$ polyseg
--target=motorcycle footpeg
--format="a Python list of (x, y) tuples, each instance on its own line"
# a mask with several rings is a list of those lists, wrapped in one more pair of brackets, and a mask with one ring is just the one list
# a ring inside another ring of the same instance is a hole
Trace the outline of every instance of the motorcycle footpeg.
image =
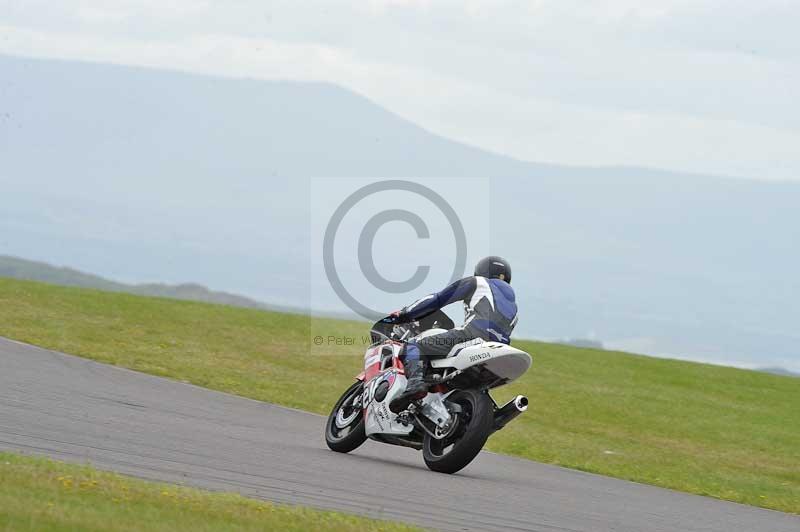
[(411, 411), (414, 407), (416, 402), (424, 398), (428, 393), (424, 391), (422, 391), (415, 395), (416, 396), (406, 398), (398, 402), (398, 399), (394, 399), (389, 406), (390, 411), (396, 414), (407, 411)]

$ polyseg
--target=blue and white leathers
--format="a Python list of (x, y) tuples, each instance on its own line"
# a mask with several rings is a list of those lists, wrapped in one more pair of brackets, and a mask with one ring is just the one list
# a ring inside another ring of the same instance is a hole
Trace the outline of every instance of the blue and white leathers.
[[(466, 341), (477, 338), (509, 344), (511, 334), (517, 322), (517, 308), (514, 291), (508, 283), (499, 279), (474, 276), (456, 281), (441, 291), (421, 298), (401, 311), (402, 318), (406, 320), (415, 320), (420, 319), (454, 302), (463, 301), (465, 312), (465, 321), (461, 328), (451, 331), (454, 340)], [(406, 358), (419, 358), (419, 349), (414, 341), (407, 345)], [(425, 353), (431, 355), (446, 355), (447, 351)], [(440, 351), (432, 345), (426, 345), (428, 351)]]

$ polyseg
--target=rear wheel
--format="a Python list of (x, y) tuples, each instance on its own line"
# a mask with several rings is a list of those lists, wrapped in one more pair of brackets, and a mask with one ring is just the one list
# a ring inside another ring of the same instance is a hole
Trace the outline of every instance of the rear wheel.
[(363, 382), (357, 381), (342, 395), (334, 407), (326, 422), (325, 438), (328, 446), (332, 451), (347, 453), (359, 447), (366, 439), (361, 398), (363, 391)]
[(440, 439), (435, 438), (429, 434), (425, 434), (423, 444), (423, 457), (428, 468), (434, 471), (451, 474), (460, 470), (470, 463), (479, 453), (493, 429), (493, 406), (491, 401), (485, 393), (475, 390), (462, 390), (454, 393), (447, 398), (447, 402), (457, 404), (461, 411), (456, 414), (455, 424), (446, 436)]

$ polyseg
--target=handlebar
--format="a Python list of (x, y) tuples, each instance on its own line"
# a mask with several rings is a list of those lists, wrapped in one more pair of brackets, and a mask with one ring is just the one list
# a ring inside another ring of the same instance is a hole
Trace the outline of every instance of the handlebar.
[(374, 324), (371, 330), (372, 341), (375, 343), (388, 339), (398, 341), (405, 341), (408, 337), (418, 334), (419, 321), (415, 321), (399, 323), (395, 316), (387, 316)]
[(385, 339), (404, 341), (411, 336), (415, 336), (425, 330), (436, 327), (450, 330), (455, 326), (448, 316), (440, 310), (420, 319), (408, 322), (400, 322), (397, 316), (387, 316), (376, 322), (371, 329), (371, 335), (373, 343), (377, 343)]

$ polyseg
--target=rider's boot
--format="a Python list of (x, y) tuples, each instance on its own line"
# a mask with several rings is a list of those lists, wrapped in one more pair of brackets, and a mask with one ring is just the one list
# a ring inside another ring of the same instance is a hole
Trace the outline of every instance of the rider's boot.
[(424, 380), (424, 364), (419, 358), (410, 360), (405, 363), (405, 373), (407, 380), (406, 390), (400, 395), (392, 400), (390, 404), (390, 410), (395, 413), (399, 413), (407, 409), (410, 403), (414, 400), (425, 396), (427, 392), (427, 386)]

